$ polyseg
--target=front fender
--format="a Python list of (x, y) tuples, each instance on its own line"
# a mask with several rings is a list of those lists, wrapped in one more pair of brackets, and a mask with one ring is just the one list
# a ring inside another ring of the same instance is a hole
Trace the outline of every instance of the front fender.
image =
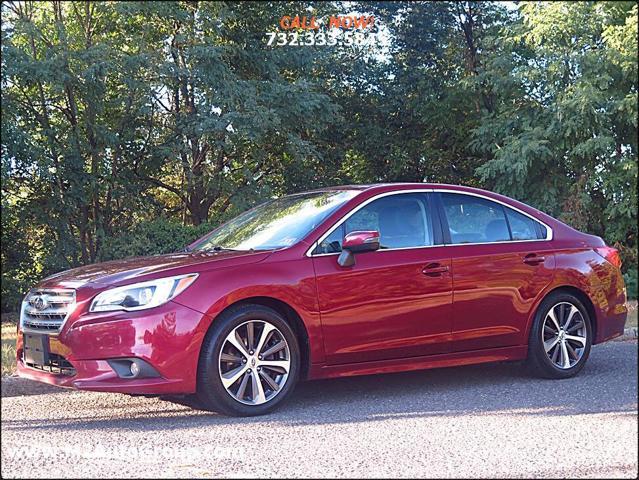
[(325, 361), (314, 271), (310, 258), (304, 258), (262, 262), (258, 264), (245, 265), (202, 272), (194, 285), (174, 300), (204, 314), (199, 330), (205, 334), (212, 323), (226, 308), (241, 301), (256, 297), (267, 297), (287, 304), (299, 315), (307, 331), (309, 342), (311, 363), (320, 363)]

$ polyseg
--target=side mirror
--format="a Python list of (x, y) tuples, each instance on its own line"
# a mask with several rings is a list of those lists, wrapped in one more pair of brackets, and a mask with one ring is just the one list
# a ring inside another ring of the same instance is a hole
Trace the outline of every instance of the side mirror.
[(354, 254), (378, 250), (380, 247), (380, 236), (378, 231), (354, 231), (345, 236), (342, 243), (342, 251), (338, 259), (338, 264), (341, 266), (346, 267), (354, 265), (355, 261)]

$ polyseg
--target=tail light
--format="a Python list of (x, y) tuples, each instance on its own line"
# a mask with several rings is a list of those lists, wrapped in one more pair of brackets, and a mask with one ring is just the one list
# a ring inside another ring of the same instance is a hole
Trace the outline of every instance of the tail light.
[(607, 246), (603, 247), (599, 247), (594, 249), (596, 253), (597, 253), (606, 260), (617, 268), (621, 268), (622, 263), (621, 258), (617, 249), (610, 247)]

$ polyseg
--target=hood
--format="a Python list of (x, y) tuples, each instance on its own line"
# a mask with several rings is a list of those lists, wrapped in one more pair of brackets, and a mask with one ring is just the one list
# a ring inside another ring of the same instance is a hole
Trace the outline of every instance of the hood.
[(166, 273), (166, 276), (187, 273), (196, 273), (215, 268), (219, 268), (258, 262), (268, 257), (273, 251), (222, 251), (218, 252), (209, 251), (205, 252), (192, 252), (176, 253), (143, 257), (135, 257), (84, 266), (61, 272), (47, 277), (37, 285), (41, 288), (49, 288), (56, 287), (77, 288), (90, 282), (98, 286), (117, 284), (135, 279), (141, 281), (148, 280), (162, 276), (157, 274)]

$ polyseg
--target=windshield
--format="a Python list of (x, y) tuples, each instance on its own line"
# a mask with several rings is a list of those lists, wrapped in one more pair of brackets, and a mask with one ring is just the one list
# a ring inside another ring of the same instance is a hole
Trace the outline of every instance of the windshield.
[(346, 202), (356, 195), (358, 191), (335, 191), (313, 192), (288, 196), (266, 202), (240, 215), (220, 227), (190, 246), (189, 250), (227, 249), (240, 250), (262, 250), (283, 248), (294, 244), (303, 238), (321, 223), (327, 217)]

